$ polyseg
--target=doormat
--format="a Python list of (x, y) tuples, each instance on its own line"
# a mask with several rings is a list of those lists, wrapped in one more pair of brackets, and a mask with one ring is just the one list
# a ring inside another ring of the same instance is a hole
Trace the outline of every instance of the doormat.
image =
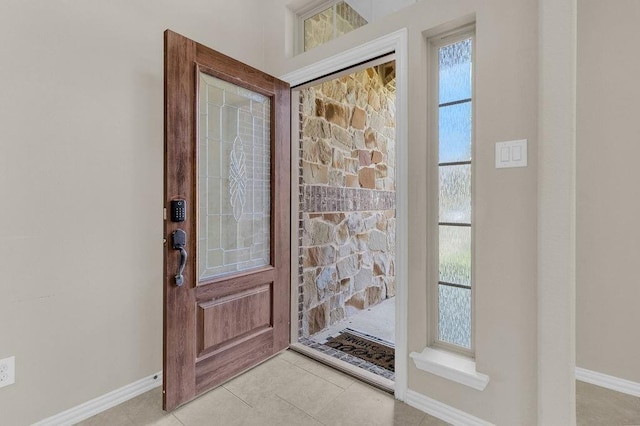
[(324, 345), (359, 358), (369, 362), (390, 371), (394, 372), (395, 350), (393, 346), (389, 343), (371, 336), (365, 335), (354, 330), (346, 328), (337, 337), (330, 337)]

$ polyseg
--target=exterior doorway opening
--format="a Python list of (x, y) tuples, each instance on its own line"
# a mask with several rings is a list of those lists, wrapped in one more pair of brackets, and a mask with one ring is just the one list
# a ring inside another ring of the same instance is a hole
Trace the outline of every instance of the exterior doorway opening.
[(293, 109), (298, 105), (298, 222), (296, 235), (298, 248), (297, 283), (297, 333), (293, 340), (323, 361), (338, 366), (390, 390), (395, 380), (396, 302), (396, 63), (393, 54), (297, 87), (292, 96)]

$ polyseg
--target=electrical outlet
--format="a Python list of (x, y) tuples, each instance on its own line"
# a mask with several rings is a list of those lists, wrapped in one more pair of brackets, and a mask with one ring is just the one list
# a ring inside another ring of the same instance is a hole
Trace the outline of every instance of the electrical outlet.
[(15, 383), (15, 357), (12, 356), (4, 359), (0, 360), (0, 388)]

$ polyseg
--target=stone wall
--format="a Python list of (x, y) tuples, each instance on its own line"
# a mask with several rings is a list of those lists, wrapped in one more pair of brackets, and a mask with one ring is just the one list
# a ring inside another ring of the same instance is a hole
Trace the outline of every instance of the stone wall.
[(393, 63), (372, 68), (301, 91), (300, 102), (301, 127), (300, 166), (300, 227), (299, 231), (300, 255), (300, 279), (299, 324), (302, 336), (308, 337), (337, 322), (395, 295), (394, 255), (395, 251), (395, 100)]

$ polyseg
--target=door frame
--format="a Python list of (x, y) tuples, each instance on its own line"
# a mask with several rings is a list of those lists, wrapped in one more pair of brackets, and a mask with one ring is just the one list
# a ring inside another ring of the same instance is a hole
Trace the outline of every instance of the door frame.
[[(396, 399), (403, 401), (407, 393), (408, 343), (407, 337), (408, 319), (408, 180), (408, 66), (407, 29), (403, 28), (359, 46), (350, 49), (279, 77), (282, 80), (290, 84), (292, 88), (292, 101), (291, 174), (292, 182), (298, 182), (298, 171), (299, 117), (297, 113), (296, 94), (295, 87), (311, 81), (372, 60), (381, 56), (395, 53), (396, 73), (396, 165), (396, 288), (395, 331), (396, 335), (395, 350), (395, 379), (394, 394)], [(291, 318), (298, 318), (298, 261), (294, 262), (292, 256), (291, 269)], [(305, 347), (298, 343), (298, 321), (291, 321), (291, 347), (299, 347), (302, 351)], [(299, 218), (299, 203), (291, 202), (291, 218)], [(291, 200), (298, 200), (299, 185), (291, 184)], [(291, 220), (291, 235), (298, 235), (298, 220)], [(298, 253), (298, 238), (291, 238), (291, 253)]]

